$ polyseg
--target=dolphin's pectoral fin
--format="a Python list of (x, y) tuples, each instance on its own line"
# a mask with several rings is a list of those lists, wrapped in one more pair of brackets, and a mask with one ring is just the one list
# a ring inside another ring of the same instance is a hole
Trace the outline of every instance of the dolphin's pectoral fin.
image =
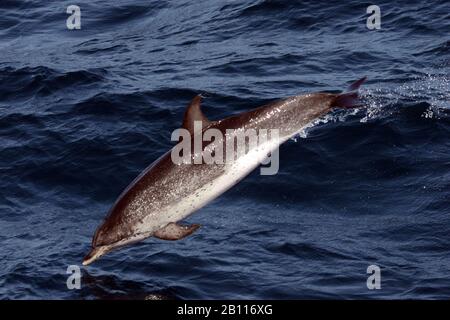
[(153, 235), (155, 237), (164, 240), (178, 240), (183, 238), (191, 234), (201, 226), (198, 224), (187, 225), (183, 225), (175, 223), (169, 223), (169, 224), (162, 228), (156, 231)]

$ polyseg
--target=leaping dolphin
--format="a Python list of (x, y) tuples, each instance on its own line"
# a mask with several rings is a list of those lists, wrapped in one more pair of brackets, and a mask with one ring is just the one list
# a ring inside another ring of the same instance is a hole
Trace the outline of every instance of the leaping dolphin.
[[(194, 122), (201, 122), (203, 131), (210, 129), (217, 129), (224, 134), (225, 139), (233, 139), (231, 132), (237, 132), (244, 129), (267, 130), (275, 129), (279, 131), (279, 139), (261, 148), (257, 147), (252, 148), (246, 153), (236, 156), (234, 160), (224, 164), (208, 163), (187, 163), (177, 164), (172, 161), (171, 151), (164, 154), (140, 174), (125, 190), (116, 201), (103, 222), (97, 229), (92, 241), (92, 248), (83, 261), (83, 265), (88, 265), (109, 251), (144, 239), (151, 236), (166, 240), (179, 240), (189, 235), (199, 228), (198, 224), (186, 225), (178, 223), (229, 189), (259, 165), (263, 156), (274, 150), (282, 143), (300, 132), (318, 118), (326, 114), (334, 108), (353, 108), (359, 106), (357, 89), (366, 79), (365, 77), (352, 84), (346, 92), (340, 94), (326, 93), (313, 93), (294, 96), (268, 104), (247, 112), (216, 121), (210, 121), (202, 113), (200, 107), (201, 96), (196, 96), (187, 108), (183, 121), (183, 128), (194, 134)], [(208, 145), (203, 144), (201, 153), (209, 152), (223, 142), (214, 142)]]

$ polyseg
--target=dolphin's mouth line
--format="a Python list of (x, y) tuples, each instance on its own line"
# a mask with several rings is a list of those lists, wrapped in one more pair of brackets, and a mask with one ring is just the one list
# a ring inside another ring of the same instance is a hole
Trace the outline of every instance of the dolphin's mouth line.
[(154, 232), (141, 232), (131, 236), (109, 244), (97, 246), (92, 248), (88, 254), (84, 258), (82, 264), (87, 265), (93, 262), (108, 252), (114, 249), (117, 249), (128, 244), (139, 241), (143, 238), (149, 237)]

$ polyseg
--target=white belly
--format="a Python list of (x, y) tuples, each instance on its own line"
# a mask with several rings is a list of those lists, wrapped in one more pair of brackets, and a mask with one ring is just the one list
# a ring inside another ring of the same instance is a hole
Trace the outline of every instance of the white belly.
[(155, 230), (165, 226), (167, 223), (180, 221), (207, 204), (216, 198), (236, 184), (243, 178), (256, 168), (266, 157), (269, 153), (273, 151), (283, 142), (290, 137), (287, 137), (286, 139), (274, 141), (269, 141), (264, 144), (254, 148), (230, 164), (226, 165), (224, 173), (219, 177), (209, 182), (180, 201), (162, 209), (163, 212), (156, 217), (149, 217), (149, 221), (143, 221), (147, 226), (147, 231), (151, 224), (156, 227)]

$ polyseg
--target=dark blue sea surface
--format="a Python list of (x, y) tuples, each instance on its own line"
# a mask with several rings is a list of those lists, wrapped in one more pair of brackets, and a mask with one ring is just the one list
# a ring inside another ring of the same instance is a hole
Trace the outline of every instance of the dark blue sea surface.
[[(425, 298), (450, 298), (450, 6), (448, 1), (376, 1), (381, 9), (381, 30), (369, 30), (366, 25), (368, 2), (289, 1), (249, 0), (171, 1), (73, 1), (0, 0), (0, 299), (121, 299), (314, 298)], [(81, 290), (69, 290), (66, 285), (68, 265), (79, 265), (90, 247), (92, 235), (121, 191), (145, 168), (173, 145), (169, 135), (179, 126), (187, 104), (198, 93), (204, 94), (203, 111), (212, 119), (220, 119), (286, 96), (318, 91), (338, 91), (365, 75), (369, 77), (361, 92), (366, 108), (334, 112), (280, 148), (280, 172), (273, 176), (261, 176), (258, 171), (187, 219), (203, 226), (190, 237), (174, 243), (152, 238), (106, 255), (88, 267), (82, 267)], [(73, 3), (81, 7), (81, 30), (66, 29), (67, 7)], [(381, 290), (370, 290), (366, 287), (368, 265), (381, 267)]]

